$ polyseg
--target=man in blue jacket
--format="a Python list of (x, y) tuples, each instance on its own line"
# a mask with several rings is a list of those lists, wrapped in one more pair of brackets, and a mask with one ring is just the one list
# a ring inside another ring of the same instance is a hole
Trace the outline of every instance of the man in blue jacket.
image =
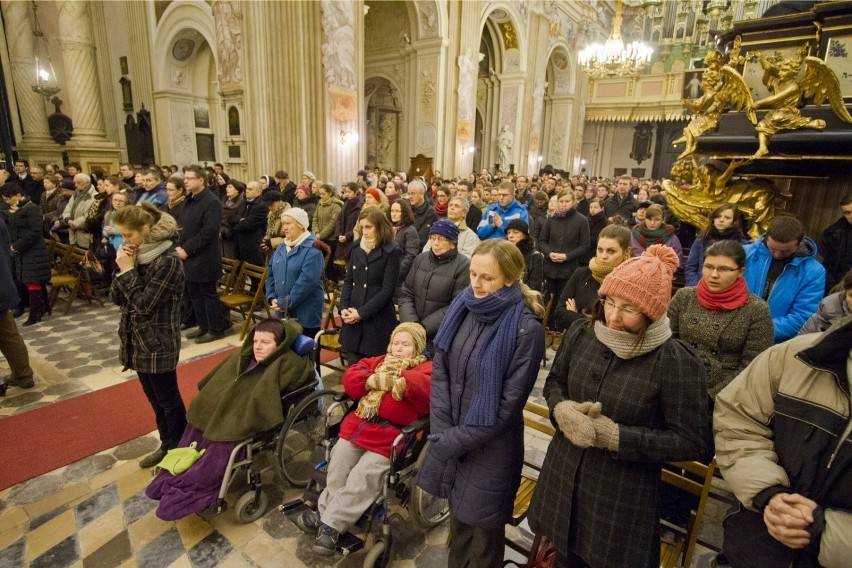
[(495, 238), (504, 239), (506, 227), (511, 220), (520, 219), (529, 223), (529, 218), (526, 206), (519, 204), (514, 197), (515, 191), (514, 184), (508, 180), (500, 183), (496, 192), (497, 200), (485, 210), (483, 217), (476, 230), (478, 237), (482, 240)]
[(816, 311), (823, 296), (825, 280), (825, 269), (817, 259), (817, 247), (814, 241), (804, 235), (804, 227), (798, 219), (788, 216), (781, 216), (772, 220), (766, 233), (753, 244), (746, 246), (746, 270), (744, 275), (749, 291), (767, 301), (773, 321), (776, 343), (785, 341), (795, 336), (809, 317)]

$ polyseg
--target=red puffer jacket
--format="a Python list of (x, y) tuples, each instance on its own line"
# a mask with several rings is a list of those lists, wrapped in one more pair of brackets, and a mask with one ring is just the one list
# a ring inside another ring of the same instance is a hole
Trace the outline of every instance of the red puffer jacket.
[[(390, 458), (392, 443), (400, 432), (400, 428), (428, 414), (429, 407), (432, 361), (427, 361), (414, 368), (402, 372), (407, 386), (404, 398), (400, 401), (395, 401), (389, 391), (384, 395), (379, 407), (379, 420), (375, 422), (367, 421), (361, 418), (353, 411), (346, 416), (341, 426), (340, 436), (357, 446)], [(366, 395), (365, 383), (385, 357), (381, 356), (363, 359), (346, 370), (343, 376), (343, 385), (347, 394), (354, 399), (358, 399)]]

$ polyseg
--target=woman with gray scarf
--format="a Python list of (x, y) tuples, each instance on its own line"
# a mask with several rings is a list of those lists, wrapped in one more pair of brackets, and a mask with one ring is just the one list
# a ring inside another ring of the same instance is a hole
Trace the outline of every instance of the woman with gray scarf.
[(184, 284), (183, 264), (175, 251), (178, 227), (174, 218), (148, 202), (119, 210), (112, 221), (125, 242), (116, 253), (117, 272), (113, 279), (110, 296), (113, 302), (122, 308), (119, 329), (120, 345), (120, 360), (125, 369), (136, 370), (144, 392), (154, 411), (161, 442), (160, 448), (139, 462), (141, 467), (152, 467), (160, 462), (169, 449), (177, 447), (186, 425), (185, 407), (178, 389), (176, 369), (180, 347), (180, 307)]

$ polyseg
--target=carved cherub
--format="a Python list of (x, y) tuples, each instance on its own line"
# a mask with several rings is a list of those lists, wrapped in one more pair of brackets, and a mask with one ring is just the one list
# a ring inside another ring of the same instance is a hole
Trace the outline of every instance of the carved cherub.
[[(825, 120), (802, 116), (799, 107), (803, 99), (812, 98), (815, 105), (820, 105), (828, 100), (832, 109), (837, 116), (846, 122), (852, 123), (852, 117), (844, 105), (838, 79), (832, 70), (820, 59), (806, 55), (807, 44), (797, 51), (794, 56), (787, 58), (778, 53), (768, 56), (758, 52), (759, 59), (764, 71), (763, 82), (772, 94), (752, 104), (752, 109), (761, 109), (766, 108), (771, 109), (755, 127), (758, 134), (759, 148), (752, 158), (759, 158), (769, 153), (768, 145), (772, 136), (780, 131), (805, 128), (821, 130), (825, 128)], [(807, 66), (805, 76), (800, 82), (798, 77), (803, 65)]]
[[(722, 111), (731, 105), (738, 110), (748, 109), (751, 104), (751, 96), (743, 79), (733, 67), (724, 64), (722, 53), (715, 51), (707, 54), (704, 60), (705, 70), (702, 76), (703, 95), (697, 99), (684, 99), (682, 104), (694, 114), (689, 123), (684, 129), (683, 136), (673, 142), (673, 146), (686, 142), (685, 150), (677, 157), (681, 160), (695, 153), (698, 139), (703, 133), (713, 130), (717, 127)], [(754, 124), (756, 120), (753, 109), (748, 115), (750, 121)]]

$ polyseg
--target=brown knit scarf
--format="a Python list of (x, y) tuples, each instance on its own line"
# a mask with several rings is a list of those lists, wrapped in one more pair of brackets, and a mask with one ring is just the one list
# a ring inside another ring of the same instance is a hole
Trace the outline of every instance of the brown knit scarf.
[(375, 373), (369, 377), (365, 386), (369, 390), (368, 394), (360, 399), (356, 411), (356, 415), (365, 420), (369, 420), (378, 416), (378, 411), (382, 398), (390, 390), (395, 401), (399, 401), (404, 398), (405, 388), (405, 382), (402, 376), (402, 371), (416, 367), (427, 360), (422, 354), (412, 358), (398, 357), (388, 354), (382, 362), (376, 368)]
[(589, 262), (589, 268), (593, 277), (598, 283), (602, 283), (605, 277), (614, 270), (615, 267), (601, 263), (595, 256)]

